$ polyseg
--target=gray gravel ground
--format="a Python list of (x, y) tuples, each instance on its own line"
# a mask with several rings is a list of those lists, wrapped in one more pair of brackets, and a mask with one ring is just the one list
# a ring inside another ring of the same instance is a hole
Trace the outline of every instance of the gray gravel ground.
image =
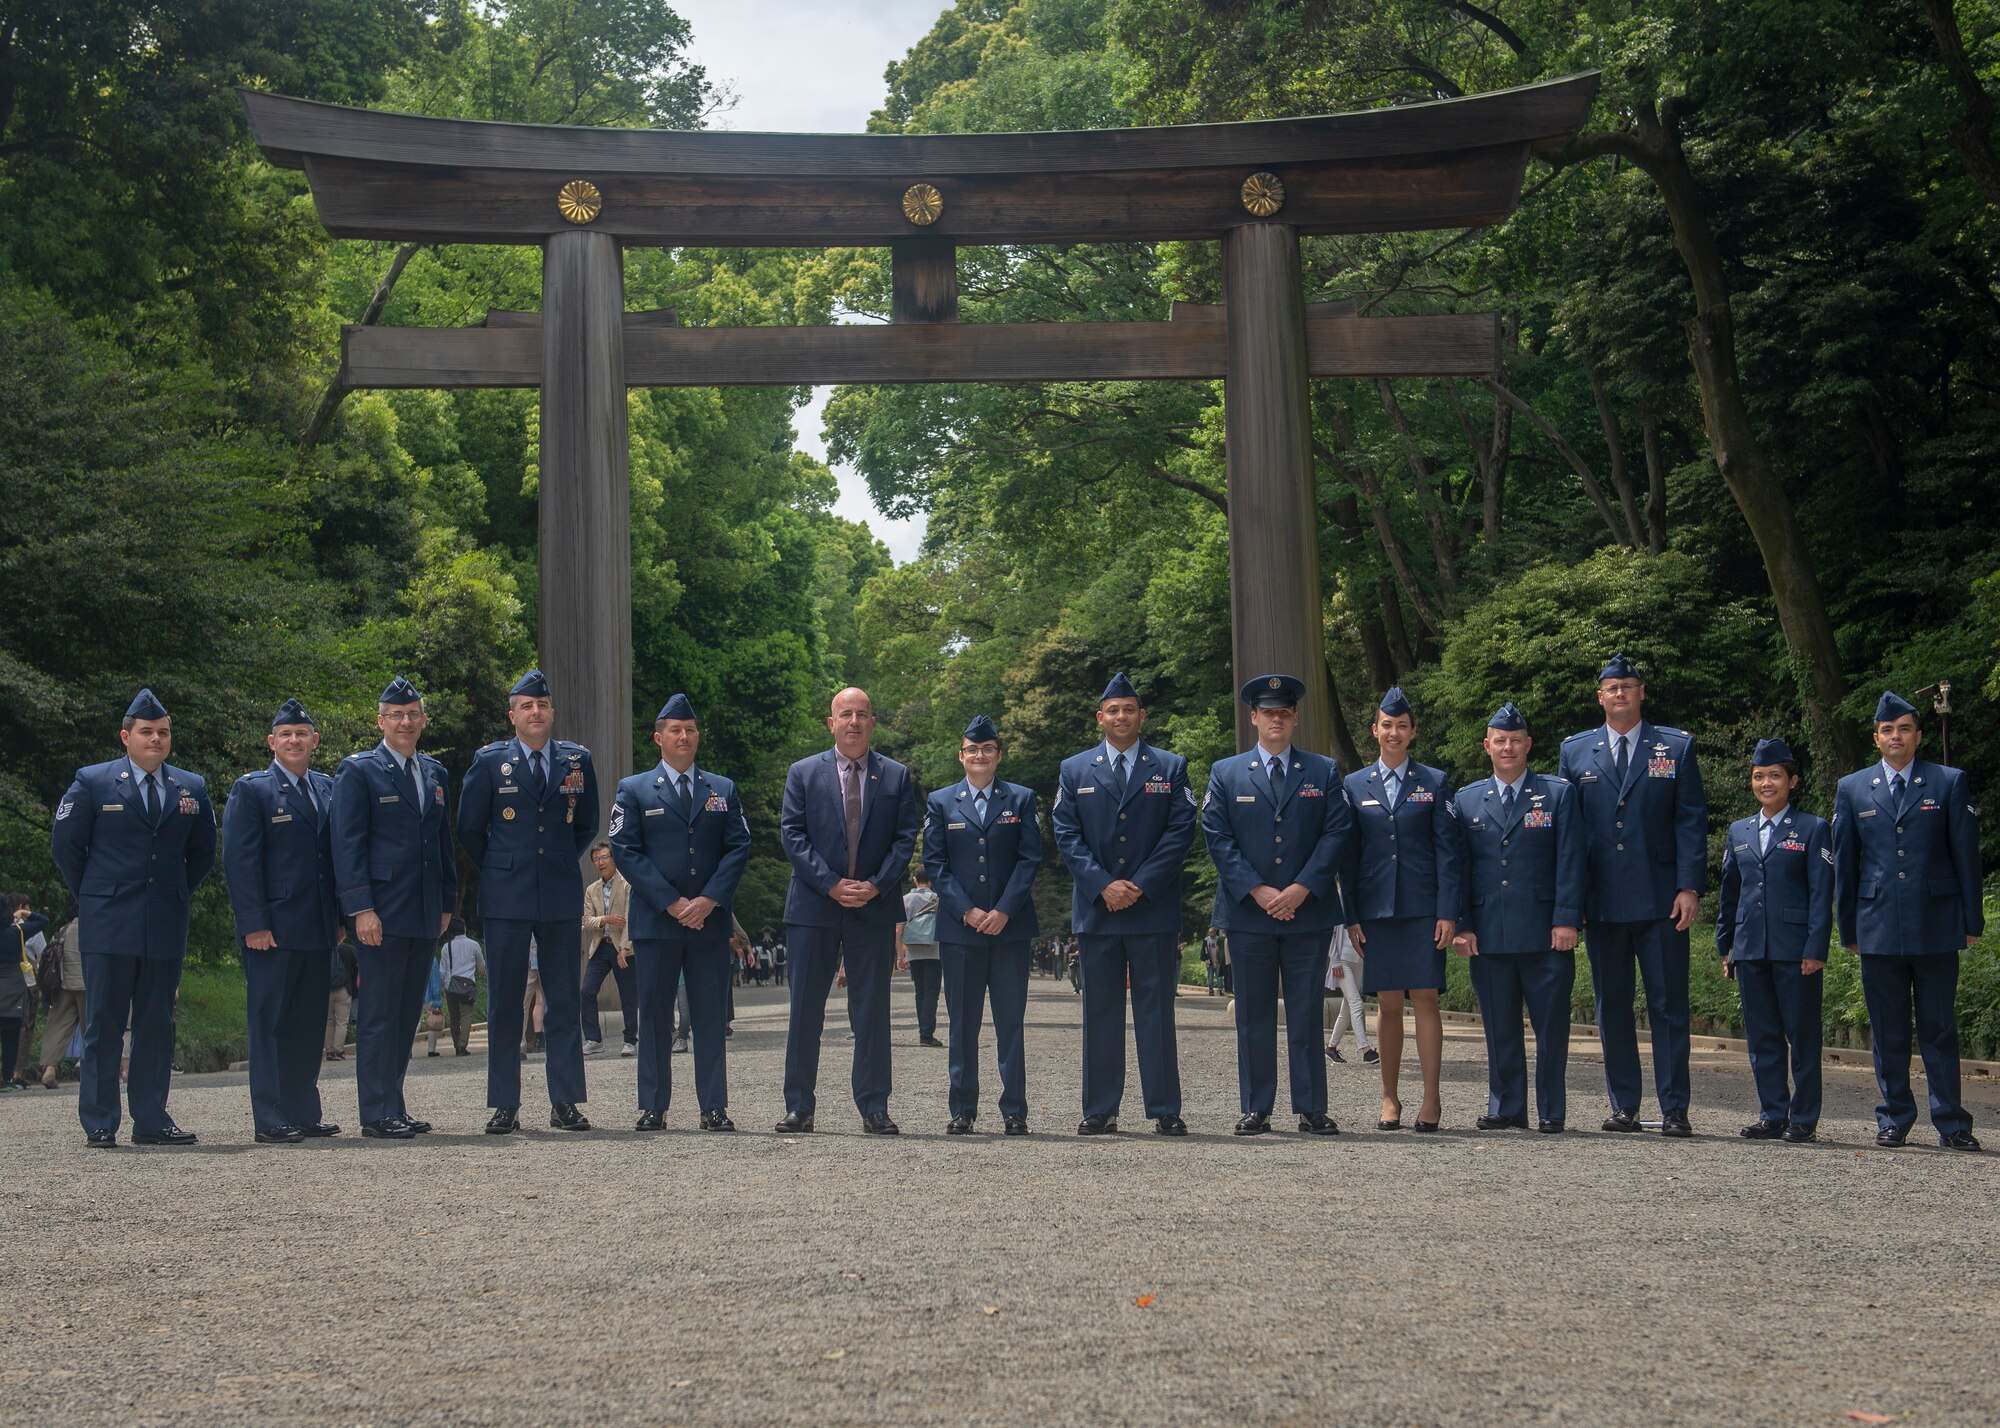
[[(917, 1047), (908, 981), (896, 988), (896, 1142), (863, 1137), (846, 1091), (848, 1042), (829, 1039), (818, 1135), (782, 1140), (783, 992), (743, 992), (730, 1056), (736, 1136), (697, 1133), (691, 1093), (675, 1101), (667, 1134), (632, 1134), (634, 1062), (592, 1061), (594, 1134), (482, 1136), (484, 1058), (416, 1060), (408, 1101), (440, 1131), (412, 1144), (356, 1137), (351, 1065), (326, 1068), (327, 1107), (349, 1133), (296, 1147), (255, 1147), (240, 1073), (179, 1079), (171, 1106), (199, 1148), (86, 1152), (71, 1090), (0, 1097), (1, 1261), (9, 1350), (0, 1360), (0, 1420), (9, 1423), (1212, 1423), (1852, 1423), (1851, 1409), (1918, 1424), (2000, 1423), (2000, 1284), (1992, 1241), (2000, 1156), (1946, 1156), (1921, 1126), (1916, 1149), (1875, 1150), (1867, 1074), (1830, 1067), (1820, 1145), (1746, 1144), (1733, 1133), (1754, 1111), (1747, 1068), (1736, 1055), (1697, 1055), (1693, 1142), (1599, 1134), (1602, 1092), (1594, 1046), (1572, 1057), (1570, 1134), (1473, 1133), (1483, 1102), (1483, 1048), (1472, 1027), (1451, 1031), (1443, 1134), (1377, 1133), (1373, 1068), (1329, 1067), (1341, 1137), (1236, 1139), (1234, 1033), (1220, 999), (1182, 998), (1180, 1045), (1192, 1136), (1175, 1142), (1142, 1133), (1133, 1071), (1124, 1136), (1078, 1140), (1078, 1004), (1066, 985), (1037, 979), (1029, 1011), (1033, 1137), (1000, 1137), (989, 1045), (987, 1134), (945, 1138), (945, 1052)], [(2000, 1092), (1983, 1081), (1968, 1088), (1981, 1130), (1993, 1131)]]

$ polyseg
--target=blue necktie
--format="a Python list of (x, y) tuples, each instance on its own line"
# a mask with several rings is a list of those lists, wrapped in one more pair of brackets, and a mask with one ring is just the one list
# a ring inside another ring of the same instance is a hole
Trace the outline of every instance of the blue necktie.
[(1890, 787), (1895, 813), (1900, 817), (1903, 812), (1904, 799), (1906, 787), (1904, 776), (1899, 773), (1892, 776)]
[(1113, 769), (1114, 790), (1121, 800), (1126, 792), (1127, 782), (1127, 776), (1126, 755), (1121, 752), (1115, 757)]

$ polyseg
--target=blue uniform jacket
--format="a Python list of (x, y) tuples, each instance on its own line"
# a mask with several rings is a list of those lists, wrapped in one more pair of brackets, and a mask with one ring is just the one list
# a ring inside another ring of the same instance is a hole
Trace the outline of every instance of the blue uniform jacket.
[(1345, 777), (1344, 796), (1354, 815), (1354, 834), (1348, 841), (1341, 874), (1343, 900), (1349, 924), (1409, 918), (1456, 921), (1461, 908), (1462, 842), (1456, 807), (1443, 770), (1407, 761), (1394, 808), (1386, 804), (1378, 762)]
[[(939, 899), (938, 942), (951, 944), (988, 945), (1037, 937), (1039, 930), (1031, 891), (1043, 856), (1035, 794), (1028, 788), (996, 779), (988, 796), (988, 822), (982, 826), (973, 813), (973, 790), (965, 780), (928, 796), (921, 857)], [(963, 913), (972, 909), (1000, 909), (1010, 919), (998, 938), (975, 931), (963, 922)]]
[(1737, 820), (1730, 826), (1723, 856), (1716, 938), (1718, 952), (1734, 960), (1826, 961), (1832, 931), (1834, 864), (1827, 821), (1788, 806), (1778, 821), (1768, 855), (1761, 852), (1760, 814)]
[(332, 840), (337, 895), (344, 917), (372, 910), (381, 921), (386, 937), (437, 940), (443, 914), (456, 905), (458, 883), (447, 794), (448, 775), (442, 763), (419, 752), (416, 757), (424, 782), (420, 798), (412, 781), (401, 773), (385, 744), (348, 757), (336, 769), (333, 793)]
[[(1183, 757), (1150, 746), (1142, 739), (1134, 744), (1125, 797), (1121, 801), (1111, 788), (1110, 767), (1101, 743), (1063, 761), (1051, 820), (1058, 848), (1073, 876), (1072, 929), (1079, 934), (1114, 936), (1176, 934), (1180, 931), (1183, 869), (1197, 823), (1197, 806)], [(1114, 913), (1099, 900), (1104, 889), (1119, 878), (1137, 883), (1144, 895), (1132, 906)]]
[[(1275, 796), (1262, 752), (1246, 752), (1215, 763), (1201, 808), (1201, 828), (1219, 876), (1211, 923), (1222, 930), (1280, 936), (1330, 932), (1345, 921), (1337, 874), (1353, 835), (1353, 815), (1342, 793), (1338, 765), (1326, 756), (1294, 749), (1288, 753), (1284, 794)], [(1303, 884), (1311, 893), (1290, 922), (1277, 921), (1254, 902), (1250, 891), (1260, 884), (1282, 890), (1293, 883)]]
[(1470, 784), (1455, 795), (1466, 852), (1466, 872), (1459, 925), (1476, 936), (1480, 956), (1537, 953), (1551, 951), (1553, 926), (1581, 927), (1586, 881), (1585, 831), (1573, 787), (1561, 778), (1530, 772), (1516, 800), (1511, 821), (1502, 821), (1502, 790), (1491, 777)]
[[(615, 793), (608, 835), (616, 865), (631, 887), (628, 930), (632, 938), (650, 940), (700, 939), (726, 943), (731, 932), (733, 898), (746, 866), (752, 841), (733, 781), (695, 766), (689, 769), (692, 817), (685, 812), (663, 764), (621, 780)], [(691, 932), (665, 911), (680, 899), (705, 896), (716, 904), (699, 932)]]
[(81, 768), (58, 806), (52, 829), (52, 855), (78, 907), (78, 951), (166, 960), (186, 955), (189, 897), (214, 868), (217, 843), (215, 819), (203, 779), (169, 764), (161, 764), (161, 814), (156, 823), (145, 815), (133, 766), (124, 758)]
[(548, 770), (543, 797), (537, 802), (527, 752), (517, 738), (487, 744), (475, 756), (462, 781), (457, 820), (459, 839), (480, 871), (478, 906), (481, 917), (531, 921), (581, 919), (584, 893), (579, 860), (596, 836), (599, 798), (590, 751), (577, 744), (551, 739), (544, 751)]
[(1899, 820), (1879, 764), (1845, 776), (1837, 786), (1832, 832), (1840, 940), (1863, 954), (1921, 956), (1964, 950), (1967, 938), (1984, 932), (1978, 818), (1962, 771), (1919, 759), (1908, 767), (1904, 814)]
[(1668, 917), (1678, 889), (1704, 890), (1706, 874), (1706, 802), (1692, 739), (1685, 732), (1641, 721), (1636, 730), (1624, 786), (1618, 786), (1612, 751), (1602, 727), (1574, 735), (1562, 743), (1558, 773), (1573, 785), (1586, 827), (1589, 872), (1583, 909), (1590, 921), (1641, 922)]
[(837, 928), (845, 921), (891, 929), (903, 919), (902, 886), (919, 834), (921, 821), (914, 777), (904, 765), (871, 750), (867, 757), (868, 782), (863, 794), (862, 821), (854, 877), (875, 884), (880, 893), (859, 909), (846, 910), (828, 896), (833, 886), (844, 877), (848, 861), (844, 806), (835, 752), (828, 750), (799, 761), (789, 768), (783, 794), (780, 834), (793, 870), (783, 918), (790, 924)]
[(292, 781), (274, 760), (269, 768), (245, 774), (233, 784), (222, 815), (222, 857), (238, 938), (260, 931), (271, 931), (279, 948), (294, 950), (330, 950), (338, 940), (339, 913), (332, 859), (331, 816), (334, 780), (311, 769), (304, 775), (319, 805), (319, 813), (293, 789)]

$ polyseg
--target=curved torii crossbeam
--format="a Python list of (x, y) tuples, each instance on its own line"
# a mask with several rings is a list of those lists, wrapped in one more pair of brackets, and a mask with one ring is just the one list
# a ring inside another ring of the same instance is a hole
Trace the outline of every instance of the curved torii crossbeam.
[[(1599, 84), (1594, 74), (1459, 99), (1300, 119), (1099, 131), (957, 135), (808, 135), (537, 126), (444, 119), (345, 108), (247, 90), (240, 93), (256, 141), (273, 163), (304, 170), (322, 222), (334, 236), (429, 242), (536, 243), (545, 249), (541, 314), (490, 314), (485, 326), (459, 330), (351, 327), (343, 332), (342, 386), (537, 386), (541, 388), (540, 651), (563, 704), (564, 733), (593, 747), (610, 790), (633, 758), (629, 561), (607, 557), (627, 547), (629, 510), (626, 386), (1224, 378), (1235, 669), (1239, 679), (1278, 669), (1309, 680), (1299, 737), (1311, 749), (1330, 745), (1307, 388), (1309, 376), (1489, 375), (1498, 364), (1498, 322), (1491, 314), (1361, 319), (1348, 304), (1304, 304), (1298, 246), (1300, 235), (1484, 226), (1512, 213), (1530, 153), (1564, 144), (1582, 125)], [(622, 248), (677, 246), (889, 246), (893, 256), (893, 323), (884, 327), (678, 328), (671, 314), (624, 312)], [(1225, 300), (1221, 310), (1177, 304), (1171, 323), (958, 324), (955, 252), (959, 244), (1053, 244), (1219, 238)]]

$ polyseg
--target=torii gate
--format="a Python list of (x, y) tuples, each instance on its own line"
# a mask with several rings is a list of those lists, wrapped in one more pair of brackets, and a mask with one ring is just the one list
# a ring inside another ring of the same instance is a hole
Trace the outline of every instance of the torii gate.
[[(339, 380), (346, 388), (540, 387), (540, 653), (560, 699), (562, 732), (594, 749), (606, 794), (632, 767), (630, 564), (601, 554), (629, 548), (627, 387), (1224, 378), (1233, 647), (1236, 678), (1287, 670), (1326, 690), (1308, 391), (1309, 377), (1485, 376), (1498, 370), (1500, 329), (1495, 315), (1359, 318), (1348, 304), (1305, 304), (1301, 288), (1300, 235), (1480, 226), (1503, 220), (1515, 207), (1529, 153), (1562, 145), (1581, 127), (1599, 84), (1594, 74), (1472, 97), (1354, 113), (1262, 122), (1054, 133), (841, 136), (532, 126), (407, 116), (241, 91), (254, 138), (273, 163), (305, 171), (323, 225), (335, 236), (434, 243), (536, 243), (544, 249), (542, 313), (489, 315), (485, 326), (462, 329), (346, 327)], [(629, 246), (887, 246), (892, 252), (893, 322), (886, 326), (678, 328), (672, 314), (624, 311), (622, 249)], [(955, 247), (966, 244), (1055, 244), (1219, 238), (1225, 299), (1221, 310), (1179, 304), (1166, 323), (958, 324)], [(1326, 749), (1331, 725), (1324, 697), (1303, 706), (1299, 739)]]

